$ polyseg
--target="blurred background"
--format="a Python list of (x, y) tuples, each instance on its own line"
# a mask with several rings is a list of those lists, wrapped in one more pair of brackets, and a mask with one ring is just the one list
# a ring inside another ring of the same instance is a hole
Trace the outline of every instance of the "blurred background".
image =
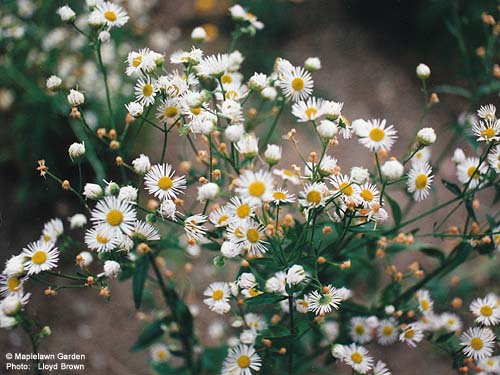
[[(307, 57), (318, 56), (324, 66), (314, 77), (316, 95), (344, 102), (344, 114), (351, 120), (358, 118), (385, 118), (399, 130), (400, 141), (393, 152), (401, 156), (411, 142), (423, 105), (420, 83), (415, 74), (415, 67), (422, 61), (431, 67), (430, 90), (438, 93), (441, 102), (432, 108), (424, 124), (436, 128), (439, 138), (432, 151), (434, 162), (452, 138), (457, 144), (470, 149), (466, 137), (457, 138), (460, 116), (479, 104), (498, 103), (499, 84), (490, 68), (496, 56), (483, 51), (491, 42), (491, 27), (484, 24), (483, 12), (497, 15), (497, 1), (423, 0), (419, 1), (305, 0), (249, 0), (240, 2), (265, 23), (265, 28), (252, 39), (242, 39), (237, 46), (246, 58), (243, 71), (247, 78), (254, 72), (269, 72), (276, 56), (285, 57), (300, 66)], [(45, 89), (45, 80), (53, 73), (98, 95), (88, 97), (91, 125), (98, 127), (105, 114), (99, 103), (103, 99), (99, 74), (93, 61), (92, 53), (75, 32), (61, 24), (54, 10), (67, 3), (78, 12), (83, 6), (81, 1), (4, 0), (0, 6), (0, 205), (1, 261), (18, 252), (29, 242), (38, 238), (44, 222), (55, 216), (64, 218), (78, 212), (78, 202), (50, 181), (44, 181), (35, 170), (37, 160), (42, 159), (59, 175), (71, 180), (77, 172), (67, 155), (67, 148), (81, 131), (70, 123), (64, 98), (52, 98)], [(28, 287), (33, 294), (29, 312), (51, 327), (54, 334), (42, 342), (41, 352), (74, 352), (87, 354), (86, 374), (148, 374), (148, 352), (130, 353), (129, 349), (143, 325), (133, 305), (129, 283), (114, 282), (111, 300), (108, 304), (93, 290), (64, 291), (56, 297), (45, 297), (37, 285)], [(104, 55), (110, 74), (110, 81), (116, 95), (117, 121), (122, 121), (125, 113), (122, 105), (130, 100), (131, 81), (122, 82), (125, 55), (131, 50), (146, 46), (168, 55), (178, 49), (190, 49), (189, 35), (195, 26), (203, 25), (213, 40), (203, 46), (206, 54), (227, 49), (233, 24), (226, 9), (234, 3), (223, 0), (130, 0), (119, 2), (130, 12), (131, 21), (126, 30), (120, 30), (113, 38), (114, 43)], [(399, 345), (383, 352), (373, 347), (374, 355), (386, 361), (394, 374), (452, 374), (449, 360), (430, 350), (410, 351)], [(0, 352), (27, 351), (28, 343), (20, 330), (0, 334)], [(335, 155), (345, 169), (370, 162), (368, 152), (352, 154), (348, 144), (339, 146)], [(84, 170), (87, 179), (101, 180), (104, 170), (112, 165), (112, 160), (99, 161), (99, 149), (89, 151), (89, 164)], [(211, 263), (209, 256), (193, 261), (196, 272), (183, 276), (193, 284), (205, 285), (213, 275), (205, 266)], [(152, 134), (144, 133), (136, 147), (137, 153), (147, 146), (153, 161), (161, 151)], [(442, 176), (453, 181), (455, 171), (450, 159), (443, 159)], [(478, 95), (465, 101), (456, 87), (474, 90), (485, 87)], [(292, 126), (291, 118), (283, 118), (280, 124), (284, 130)], [(447, 193), (437, 190), (428, 207)], [(495, 281), (485, 272), (480, 281), (485, 284)], [(304, 146), (312, 151), (316, 145), (303, 138)], [(468, 292), (465, 282), (458, 294)], [(466, 277), (479, 277), (470, 272), (464, 271)], [(71, 256), (64, 260), (71, 267)], [(202, 322), (200, 332), (207, 328)]]

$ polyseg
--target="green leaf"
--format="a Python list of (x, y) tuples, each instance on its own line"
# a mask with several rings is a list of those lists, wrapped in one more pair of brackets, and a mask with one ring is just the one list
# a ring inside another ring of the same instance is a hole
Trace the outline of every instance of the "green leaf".
[(456, 196), (460, 196), (462, 193), (461, 189), (455, 184), (448, 181), (444, 179), (442, 179), (442, 182), (445, 187)]
[(455, 332), (450, 332), (443, 334), (438, 337), (435, 341), (437, 344), (444, 343), (451, 339), (451, 338), (455, 336)]
[(166, 363), (154, 363), (152, 367), (153, 367), (154, 371), (159, 375), (187, 375), (191, 373), (186, 369), (184, 368), (175, 368)]
[(443, 263), (445, 261), (446, 257), (446, 256), (441, 250), (434, 248), (430, 247), (426, 247), (424, 248), (420, 248), (419, 251), (428, 256), (431, 257), (438, 259), (440, 263)]
[(389, 204), (391, 208), (392, 214), (395, 224), (396, 228), (399, 228), (402, 218), (402, 212), (400, 207), (398, 203), (388, 195), (384, 193), (386, 199)]
[(227, 354), (228, 348), (227, 346), (221, 346), (223, 347), (207, 348), (205, 349), (201, 359), (202, 367), (206, 372), (219, 374), (224, 360)]
[(132, 287), (133, 285), (133, 296), (135, 307), (138, 309), (141, 305), (143, 292), (144, 290), (144, 285), (148, 274), (149, 266), (149, 260), (147, 256), (143, 256), (136, 260), (135, 267), (133, 274)]
[(478, 88), (476, 92), (476, 96), (480, 97), (482, 96), (486, 96), (495, 93), (495, 94), (499, 92), (500, 90), (500, 82), (496, 81), (493, 81), (493, 82), (486, 84), (483, 85)]
[(456, 86), (448, 85), (441, 85), (433, 88), (433, 92), (440, 93), (449, 94), (461, 96), (468, 99), (472, 97), (472, 95), (470, 91), (464, 88)]
[(164, 331), (162, 327), (166, 322), (166, 318), (158, 320), (148, 325), (142, 332), (139, 336), (136, 342), (131, 349), (131, 351), (139, 351), (148, 347), (155, 341), (163, 335)]
[(283, 300), (287, 298), (286, 296), (278, 295), (270, 293), (263, 293), (253, 297), (245, 299), (245, 303), (250, 306), (253, 306), (267, 304), (274, 304)]
[(204, 249), (212, 251), (219, 251), (221, 247), (218, 243), (214, 242), (212, 242), (203, 244), (202, 245), (201, 247)]

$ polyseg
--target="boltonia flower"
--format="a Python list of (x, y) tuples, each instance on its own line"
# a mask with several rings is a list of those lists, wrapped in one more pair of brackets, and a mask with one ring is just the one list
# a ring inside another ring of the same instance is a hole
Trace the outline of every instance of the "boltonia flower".
[(324, 139), (330, 139), (337, 135), (339, 131), (338, 125), (335, 123), (329, 120), (322, 120), (316, 129), (317, 129), (319, 135)]
[(211, 223), (216, 227), (224, 227), (228, 225), (230, 220), (230, 215), (229, 215), (225, 206), (223, 206), (215, 209), (211, 212), (210, 213), (208, 218)]
[(151, 81), (151, 78), (149, 76), (145, 79), (141, 77), (139, 78), (135, 86), (135, 91), (134, 89), (136, 100), (137, 102), (144, 106), (148, 106), (154, 104), (156, 94), (158, 90), (154, 81)]
[(165, 344), (161, 343), (156, 343), (151, 346), (150, 350), (150, 354), (152, 361), (159, 363), (166, 363), (170, 360), (171, 356), (171, 354), (168, 348)]
[(7, 261), (6, 260), (4, 271), (3, 269), (3, 274), (9, 276), (7, 277), (11, 277), (13, 276), (18, 277), (24, 274), (25, 272), (25, 265), (26, 257), (23, 253), (18, 255), (10, 257)]
[(149, 171), (150, 167), (151, 169), (151, 164), (148, 156), (144, 155), (145, 154), (140, 154), (140, 156), (132, 161), (132, 165), (135, 172), (139, 174), (144, 174)]
[(182, 111), (182, 105), (181, 101), (177, 98), (168, 98), (161, 101), (157, 109), (156, 118), (162, 122), (168, 125), (172, 125), (178, 120), (180, 115)]
[(308, 98), (312, 92), (313, 88), (313, 81), (310, 73), (302, 68), (300, 67), (291, 67), (291, 69), (286, 69), (282, 72), (280, 78), (278, 82), (278, 86), (282, 89), (284, 95), (289, 99), (295, 101), (304, 100)]
[(104, 225), (111, 229), (116, 230), (120, 229), (123, 233), (128, 234), (130, 233), (134, 226), (137, 214), (132, 205), (126, 201), (118, 199), (117, 197), (112, 196), (108, 196), (98, 202), (95, 207), (91, 212), (91, 221), (98, 225)]
[(329, 181), (332, 186), (332, 195), (341, 197), (346, 203), (358, 203), (360, 200), (359, 194), (360, 190), (358, 185), (354, 183), (349, 176), (340, 174), (338, 175), (333, 175)]
[(85, 236), (85, 243), (89, 249), (94, 250), (98, 252), (108, 252), (118, 247), (120, 240), (119, 236), (115, 230), (106, 225), (101, 225), (87, 230)]
[(59, 253), (58, 249), (48, 242), (37, 241), (29, 244), (23, 250), (23, 255), (27, 258), (26, 260), (25, 267), (28, 275), (37, 274), (44, 271), (50, 270), (56, 267), (59, 259)]
[(488, 158), (488, 162), (492, 169), (498, 174), (500, 174), (500, 146), (497, 146), (489, 153)]
[(373, 358), (369, 355), (367, 350), (362, 346), (356, 345), (354, 343), (348, 346), (344, 346), (342, 353), (341, 360), (353, 368), (354, 371), (361, 374), (366, 374), (372, 368), (373, 364)]
[(293, 203), (295, 200), (295, 196), (287, 191), (288, 190), (280, 188), (274, 191), (273, 190), (272, 197), (273, 197), (272, 201), (275, 205), (279, 205), (289, 203)]
[(159, 207), (158, 211), (162, 218), (166, 218), (175, 221), (175, 217), (177, 213), (177, 209), (176, 205), (174, 201), (170, 199), (166, 199), (164, 200), (163, 200)]
[(48, 242), (55, 243), (60, 235), (64, 232), (64, 228), (62, 220), (58, 218), (54, 218), (44, 224), (44, 227), (42, 231), (42, 235), (41, 240), (45, 241), (43, 242)]
[(359, 187), (359, 192), (360, 202), (364, 208), (369, 208), (376, 204), (379, 204), (380, 200), (380, 194), (377, 188), (374, 184), (366, 183)]
[(419, 150), (412, 156), (411, 161), (412, 164), (429, 162), (429, 161), (431, 157), (431, 152), (429, 147), (425, 147), (425, 148)]
[(416, 291), (416, 298), (418, 303), (418, 307), (419, 311), (423, 313), (425, 315), (434, 313), (433, 312), (433, 306), (434, 302), (432, 300), (428, 291), (424, 289), (423, 289)]
[(216, 77), (220, 77), (229, 69), (231, 62), (227, 54), (218, 54), (204, 57), (196, 67), (196, 71), (200, 76), (209, 77), (209, 76)]
[(490, 119), (482, 121), (484, 120), (474, 121), (472, 129), (473, 134), (477, 137), (477, 141), (486, 141), (484, 142), (498, 141), (500, 138), (500, 120), (493, 119)]
[(221, 372), (221, 375), (252, 375), (252, 371), (259, 371), (263, 362), (252, 346), (242, 344), (230, 349), (228, 355), (224, 360)]
[(96, 7), (96, 11), (101, 14), (103, 18), (105, 23), (108, 28), (116, 27), (119, 28), (123, 26), (128, 22), (129, 18), (125, 10), (120, 6), (110, 2), (106, 1), (102, 2), (99, 2)]
[(417, 141), (419, 145), (424, 146), (428, 146), (434, 143), (435, 142), (437, 137), (433, 128), (427, 127), (419, 130), (417, 134)]
[(391, 180), (395, 180), (399, 178), (403, 175), (404, 171), (404, 166), (397, 159), (393, 158), (391, 158), (391, 159), (387, 161), (382, 165), (381, 170), (383, 176), (387, 179)]
[(386, 151), (390, 150), (397, 138), (397, 132), (392, 125), (386, 127), (386, 120), (373, 119), (364, 122), (364, 126), (357, 130), (357, 135), (360, 137), (359, 142), (367, 148), (373, 151), (386, 150)]
[(376, 364), (373, 369), (373, 375), (391, 375), (391, 372), (387, 369), (387, 365), (382, 361), (379, 360)]
[(442, 313), (439, 318), (441, 327), (450, 332), (456, 332), (461, 330), (462, 328), (462, 322), (459, 316), (453, 313)]
[(491, 295), (484, 298), (478, 298), (473, 301), (470, 306), (470, 310), (476, 317), (476, 322), (487, 326), (497, 325), (500, 321), (500, 307), (498, 304), (497, 298)]
[(229, 304), (229, 300), (231, 296), (231, 291), (229, 285), (225, 282), (215, 282), (210, 284), (208, 288), (204, 291), (204, 296), (209, 297), (204, 299), (204, 303), (209, 307), (209, 309), (219, 314), (225, 314), (231, 309), (231, 305)]
[(313, 208), (324, 206), (326, 203), (326, 201), (330, 194), (329, 190), (325, 184), (321, 182), (316, 182), (311, 184), (306, 184), (304, 190), (299, 195), (299, 200), (300, 205), (308, 209)]
[(385, 346), (390, 345), (394, 343), (398, 340), (399, 335), (397, 326), (395, 320), (391, 318), (392, 319), (387, 319), (380, 321), (377, 330), (377, 340), (379, 344)]
[(244, 220), (252, 216), (253, 216), (256, 205), (251, 203), (246, 199), (242, 199), (238, 197), (232, 197), (230, 201), (227, 206), (227, 212), (231, 217), (231, 219)]
[(106, 260), (103, 267), (103, 273), (97, 276), (105, 276), (109, 278), (117, 278), (121, 272), (121, 267), (119, 263), (115, 261), (111, 260)]
[(243, 120), (243, 114), (241, 105), (236, 101), (231, 99), (227, 99), (222, 102), (222, 104), (218, 105), (219, 115), (229, 119), (231, 123), (241, 123)]
[(457, 165), (457, 177), (460, 183), (464, 184), (464, 185), (468, 184), (468, 189), (473, 189), (479, 186), (481, 181), (481, 176), (487, 172), (488, 166), (484, 163), (480, 164), (479, 158), (475, 157), (467, 157), (464, 161)]
[(134, 117), (137, 117), (143, 114), (143, 112), (144, 108), (142, 104), (134, 101), (131, 102), (125, 105), (126, 108), (129, 114)]
[(316, 120), (318, 118), (323, 115), (322, 100), (312, 97), (304, 101), (300, 101), (292, 105), (292, 114), (297, 118), (299, 122), (304, 122)]
[(76, 17), (76, 13), (67, 5), (58, 8), (57, 13), (60, 17), (63, 22), (70, 22), (74, 21)]
[(186, 187), (186, 180), (184, 176), (178, 177), (174, 177), (175, 172), (170, 164), (159, 164), (152, 167), (146, 174), (144, 179), (145, 181), (145, 186), (148, 191), (160, 200), (169, 199), (176, 199), (183, 191)]
[(154, 56), (148, 48), (139, 50), (138, 52), (133, 51), (129, 53), (126, 61), (128, 65), (126, 69), (126, 73), (129, 77), (135, 73), (138, 73), (142, 71), (149, 73), (153, 71), (156, 67)]
[(240, 140), (236, 143), (235, 148), (244, 158), (249, 159), (253, 158), (258, 155), (259, 150), (258, 147), (258, 138), (249, 134), (247, 134), (242, 136)]
[(0, 296), (4, 297), (10, 295), (18, 295), (18, 296), (23, 294), (23, 284), (27, 277), (9, 276), (4, 274), (0, 274)]
[(235, 190), (237, 194), (239, 194), (241, 198), (248, 200), (248, 204), (260, 204), (264, 201), (268, 201), (272, 199), (272, 194), (274, 182), (270, 172), (262, 170), (255, 172), (246, 169), (240, 176), (238, 186)]
[(257, 257), (262, 256), (267, 251), (266, 247), (267, 243), (264, 239), (264, 228), (250, 219), (242, 221), (241, 220), (230, 223), (228, 230), (228, 237), (230, 241), (238, 245), (243, 251), (247, 251), (251, 256)]
[(308, 294), (307, 298), (309, 302), (309, 311), (313, 312), (317, 315), (324, 315), (331, 312), (334, 309), (338, 309), (342, 300), (341, 296), (339, 294), (336, 289), (332, 285), (328, 285), (320, 291), (315, 290)]
[(408, 182), (407, 180), (408, 191), (413, 194), (413, 196), (416, 201), (420, 201), (424, 199), (428, 196), (433, 179), (432, 173), (432, 169), (428, 163), (414, 163), (408, 173)]
[(492, 331), (488, 328), (471, 327), (465, 332), (460, 336), (461, 343), (459, 344), (463, 346), (463, 351), (465, 355), (474, 359), (475, 360), (481, 360), (485, 358), (489, 357), (493, 354), (495, 343), (495, 336)]
[(28, 302), (31, 294), (29, 293), (23, 295), (13, 294), (6, 297), (0, 302), (0, 309), (1, 313), (8, 317), (14, 316), (21, 311)]
[(496, 108), (494, 105), (490, 104), (485, 106), (481, 106), (479, 110), (477, 111), (477, 115), (481, 118), (485, 120), (494, 120), (496, 117)]

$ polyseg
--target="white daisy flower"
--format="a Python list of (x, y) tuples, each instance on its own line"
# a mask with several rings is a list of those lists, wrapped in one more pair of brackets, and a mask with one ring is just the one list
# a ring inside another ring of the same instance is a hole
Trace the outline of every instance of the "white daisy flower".
[(137, 220), (134, 225), (134, 228), (129, 236), (136, 240), (142, 242), (147, 241), (155, 241), (160, 240), (160, 235), (157, 229), (153, 225), (142, 220)]
[(488, 167), (486, 164), (482, 163), (480, 167), (479, 166), (480, 159), (476, 157), (467, 157), (464, 161), (457, 165), (457, 177), (460, 183), (465, 184), (469, 183), (468, 189), (473, 189), (479, 186), (480, 184), (481, 175), (484, 175), (487, 171)]
[(421, 325), (418, 323), (411, 323), (406, 326), (401, 334), (400, 333), (399, 340), (403, 342), (404, 342), (409, 346), (415, 348), (417, 343), (421, 342), (424, 337), (423, 331)]
[(138, 51), (134, 51), (129, 53), (126, 61), (128, 65), (126, 69), (126, 74), (129, 76), (142, 71), (147, 72), (152, 72), (156, 67), (155, 61), (151, 52), (147, 47)]
[(211, 212), (210, 213), (208, 218), (211, 223), (216, 227), (224, 227), (228, 225), (229, 224), (230, 216), (227, 212), (226, 208), (227, 207), (223, 206), (217, 208)]
[(265, 286), (265, 290), (268, 292), (273, 293), (277, 293), (281, 294), (286, 295), (286, 273), (282, 271), (280, 271), (273, 274), (275, 275), (266, 280)]
[(395, 320), (391, 318), (391, 319), (380, 320), (377, 330), (377, 340), (379, 344), (384, 346), (393, 344), (398, 340), (399, 334), (396, 324)]
[(416, 152), (411, 159), (412, 164), (429, 162), (431, 156), (431, 152), (429, 147), (426, 147)]
[(292, 203), (296, 200), (294, 194), (289, 193), (287, 189), (279, 188), (272, 192), (272, 201), (275, 205), (279, 205), (288, 203)]
[(176, 98), (180, 99), (184, 95), (188, 93), (189, 88), (189, 84), (188, 82), (191, 78), (179, 73), (176, 71), (166, 76), (161, 76), (156, 80), (156, 86), (170, 98)]
[(35, 274), (55, 268), (57, 265), (59, 256), (59, 252), (57, 248), (53, 246), (53, 244), (41, 241), (37, 241), (29, 244), (23, 250), (22, 254), (27, 257), (25, 268), (29, 276), (30, 275)]
[(488, 142), (500, 140), (500, 120), (489, 119), (487, 120), (478, 120), (473, 123), (472, 130), (473, 134), (477, 137), (477, 141), (484, 141)]
[(322, 109), (325, 116), (327, 120), (334, 121), (340, 118), (341, 117), (341, 113), (344, 103), (340, 102), (330, 101), (323, 101), (322, 105)]
[(430, 187), (434, 177), (432, 175), (432, 170), (431, 166), (427, 163), (414, 163), (411, 168), (408, 172), (408, 182), (407, 180), (408, 192), (413, 193), (414, 201), (420, 201), (424, 199), (429, 195)]
[(158, 90), (156, 86), (156, 82), (152, 81), (149, 75), (145, 80), (143, 77), (139, 78), (135, 86), (134, 90), (136, 101), (145, 106), (148, 106), (154, 104), (156, 94)]
[(325, 205), (327, 199), (330, 195), (329, 189), (327, 187), (323, 182), (317, 182), (310, 184), (306, 184), (303, 191), (299, 195), (299, 204), (308, 209), (313, 208), (320, 207)]
[(238, 186), (235, 190), (242, 198), (247, 199), (250, 204), (260, 204), (264, 201), (272, 200), (272, 191), (274, 182), (270, 172), (262, 170), (255, 172), (246, 169), (240, 176)]
[(196, 71), (200, 76), (209, 77), (209, 76), (216, 77), (220, 77), (229, 69), (231, 62), (227, 54), (218, 54), (204, 57), (196, 67)]
[(245, 158), (252, 158), (258, 155), (259, 150), (258, 147), (258, 138), (252, 135), (248, 134), (244, 134), (241, 138), (235, 145), (236, 150)]
[(204, 292), (204, 296), (209, 297), (204, 299), (204, 303), (209, 307), (209, 309), (219, 314), (224, 314), (228, 312), (231, 308), (229, 301), (231, 295), (231, 291), (228, 283), (224, 282), (212, 282)]
[(165, 363), (169, 361), (171, 357), (171, 354), (168, 348), (165, 344), (161, 343), (156, 343), (151, 346), (150, 350), (150, 354), (151, 358), (154, 362), (161, 363)]
[(206, 228), (202, 225), (207, 221), (207, 217), (205, 215), (198, 214), (187, 217), (184, 222), (184, 229), (188, 238), (189, 239), (197, 241), (201, 241), (206, 233)]
[(221, 375), (251, 375), (252, 371), (259, 371), (261, 367), (262, 362), (260, 357), (252, 346), (242, 344), (230, 349), (228, 354), (224, 361), (221, 372)]
[(156, 114), (156, 118), (162, 122), (168, 125), (172, 125), (178, 120), (180, 115), (182, 111), (182, 105), (181, 101), (177, 98), (169, 98), (162, 100), (158, 106)]
[(96, 7), (96, 11), (100, 13), (104, 19), (105, 23), (109, 28), (114, 27), (118, 27), (118, 28), (123, 26), (128, 22), (129, 18), (125, 10), (120, 6), (110, 2), (105, 1), (103, 2), (99, 2)]
[(310, 73), (301, 67), (293, 67), (289, 70), (286, 70), (282, 73), (278, 82), (278, 86), (282, 89), (283, 93), (286, 97), (295, 101), (304, 100), (308, 98), (312, 92), (313, 88), (313, 81)]
[(181, 192), (186, 188), (186, 181), (185, 176), (178, 177), (174, 177), (175, 172), (170, 164), (156, 164), (146, 174), (144, 179), (145, 181), (145, 186), (148, 191), (160, 200), (171, 199), (176, 199)]
[(15, 256), (11, 256), (5, 263), (5, 267), (2, 273), (10, 277), (13, 276), (19, 277), (25, 273), (25, 265), (26, 257), (25, 255), (21, 253), (21, 254)]
[(371, 330), (367, 322), (367, 319), (363, 317), (353, 317), (350, 322), (350, 335), (353, 341), (362, 344), (370, 342), (372, 338)]
[(88, 247), (90, 249), (100, 252), (108, 252), (114, 249), (119, 245), (120, 239), (115, 230), (106, 225), (101, 224), (96, 227), (87, 230), (85, 234), (85, 243)]
[(348, 175), (340, 175), (334, 175), (330, 177), (329, 181), (333, 187), (332, 192), (333, 195), (338, 195), (347, 203), (353, 202), (357, 204), (361, 201), (359, 195), (360, 189), (358, 185), (354, 183)]
[(241, 220), (230, 223), (228, 230), (228, 237), (230, 241), (236, 244), (253, 256), (259, 257), (267, 251), (267, 241), (265, 241), (264, 228), (250, 219), (242, 221)]
[(479, 110), (477, 111), (477, 115), (481, 118), (487, 120), (494, 120), (496, 117), (496, 108), (494, 105), (490, 104), (485, 106), (481, 106)]
[(359, 187), (359, 192), (360, 202), (364, 208), (370, 208), (375, 204), (379, 204), (380, 200), (380, 194), (376, 186), (367, 182)]
[(424, 315), (428, 314), (433, 313), (433, 305), (434, 303), (430, 296), (430, 294), (427, 290), (423, 289), (416, 291), (416, 298), (418, 303), (418, 307), (419, 311), (423, 313)]
[(258, 332), (265, 330), (269, 327), (268, 326), (265, 320), (264, 316), (263, 316), (259, 314), (252, 313), (248, 313), (244, 315), (244, 320), (246, 324), (249, 328), (253, 329)]
[(484, 298), (477, 298), (471, 303), (469, 308), (472, 313), (476, 316), (476, 322), (487, 326), (497, 325), (500, 321), (500, 307), (497, 302), (497, 298), (493, 296), (489, 295)]
[(500, 146), (497, 146), (489, 153), (488, 158), (488, 162), (492, 169), (494, 169), (497, 174), (500, 174)]
[(328, 285), (320, 291), (315, 290), (308, 294), (307, 298), (309, 302), (309, 311), (313, 312), (317, 315), (324, 315), (331, 312), (333, 308), (337, 310), (342, 300), (337, 291), (332, 285)]
[(108, 196), (98, 201), (95, 207), (91, 212), (91, 221), (98, 225), (102, 224), (114, 230), (121, 229), (125, 234), (129, 234), (133, 228), (137, 214), (132, 205), (128, 202), (113, 196)]
[(46, 242), (56, 243), (58, 237), (64, 232), (64, 228), (62, 220), (58, 218), (53, 218), (55, 219), (52, 219), (48, 222), (44, 224), (44, 227), (42, 233), (42, 237), (41, 239)]
[(459, 331), (462, 329), (462, 322), (460, 318), (457, 314), (451, 313), (446, 312), (446, 313), (441, 314), (439, 318), (441, 326), (445, 329), (450, 332), (454, 332)]
[(300, 101), (292, 105), (292, 114), (297, 118), (299, 122), (306, 122), (315, 120), (323, 115), (323, 108), (322, 110), (323, 103), (322, 99), (318, 99), (313, 96), (305, 101)]
[(295, 185), (299, 185), (300, 183), (300, 179), (296, 172), (286, 169), (277, 170), (279, 169), (274, 169), (272, 174), (279, 176), (282, 180), (286, 181), (290, 181), (291, 183)]
[(500, 357), (498, 356), (494, 356), (496, 357), (492, 357), (481, 359), (483, 360), (478, 361), (478, 367), (488, 374), (496, 374), (500, 373)]
[(240, 220), (244, 220), (254, 215), (255, 204), (250, 204), (249, 200), (242, 199), (238, 197), (232, 197), (230, 201), (227, 205), (227, 212), (230, 216)]
[(220, 188), (216, 183), (212, 182), (208, 182), (198, 187), (198, 192), (197, 197), (198, 201), (203, 202), (209, 200), (215, 199), (218, 194), (219, 194), (220, 190)]
[(495, 336), (491, 329), (487, 328), (471, 327), (465, 332), (460, 336), (460, 345), (464, 346), (463, 351), (465, 355), (474, 359), (475, 360), (481, 360), (491, 356), (494, 350), (495, 344)]
[(373, 375), (391, 375), (391, 373), (387, 368), (387, 366), (383, 361), (379, 360), (376, 364), (373, 369)]
[[(236, 101), (232, 99), (225, 99), (222, 103), (217, 105), (219, 111), (219, 115), (229, 119), (232, 124), (244, 122), (242, 121), (244, 120), (242, 106)], [(259, 139), (254, 137), (252, 138)]]
[(28, 302), (31, 295), (32, 294), (28, 293), (24, 295), (20, 294), (15, 294), (9, 295), (3, 299), (0, 303), (0, 310), (2, 314), (8, 317), (16, 315), (19, 311), (23, 310), (24, 307)]
[(362, 346), (353, 343), (348, 346), (344, 346), (341, 359), (347, 364), (352, 367), (355, 372), (362, 374), (366, 374), (372, 368), (373, 364), (373, 358), (369, 355), (367, 350)]
[(373, 151), (385, 150), (389, 151), (397, 138), (397, 132), (392, 125), (386, 127), (386, 120), (374, 119), (363, 122), (365, 124), (357, 130), (357, 134), (360, 138), (358, 143)]
[(19, 295), (23, 295), (23, 283), (28, 278), (24, 277), (14, 276), (9, 276), (4, 274), (0, 274), (0, 296), (3, 297), (14, 294)]

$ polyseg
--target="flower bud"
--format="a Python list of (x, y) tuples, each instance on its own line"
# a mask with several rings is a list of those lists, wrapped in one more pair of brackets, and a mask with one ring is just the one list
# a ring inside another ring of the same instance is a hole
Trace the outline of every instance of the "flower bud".
[(102, 197), (104, 193), (100, 185), (95, 184), (91, 183), (86, 183), (84, 187), (84, 190), (83, 195), (88, 199), (96, 200)]
[(276, 164), (281, 160), (282, 154), (282, 150), (280, 146), (272, 144), (268, 144), (264, 155), (265, 159), (266, 162), (271, 166)]
[(418, 131), (417, 136), (417, 141), (420, 145), (424, 146), (428, 146), (434, 143), (435, 142), (437, 137), (433, 128), (427, 127), (428, 128), (423, 128)]
[(12, 316), (16, 315), (22, 308), (22, 302), (20, 298), (16, 295), (8, 295), (1, 303), (1, 307), (3, 314), (9, 317)]
[(421, 63), (417, 66), (416, 71), (417, 77), (423, 80), (425, 80), (429, 78), (431, 74), (431, 72), (430, 68), (426, 65), (422, 63)]
[(84, 142), (80, 143), (74, 142), (76, 143), (71, 144), (68, 150), (68, 153), (72, 161), (78, 160), (84, 156), (86, 151), (85, 148)]
[(47, 89), (52, 90), (50, 91), (55, 91), (60, 87), (62, 83), (62, 79), (54, 74), (47, 79), (46, 84)]
[(60, 17), (63, 22), (72, 22), (74, 21), (76, 17), (76, 13), (67, 5), (60, 7), (57, 11), (57, 13)]
[(125, 106), (129, 114), (135, 118), (143, 114), (143, 105), (137, 102), (131, 102), (125, 105)]
[(198, 43), (204, 42), (206, 40), (207, 36), (207, 34), (204, 28), (202, 27), (196, 27), (192, 30), (191, 37), (192, 41)]
[(84, 95), (80, 92), (76, 90), (72, 89), (70, 89), (70, 91), (67, 97), (67, 99), (68, 101), (71, 106), (76, 107), (81, 105), (84, 103), (85, 99)]
[(403, 175), (404, 171), (404, 166), (397, 160), (398, 159), (392, 158), (391, 159), (387, 161), (382, 165), (381, 170), (382, 174), (386, 179), (390, 180), (394, 180), (399, 178)]
[(317, 71), (317, 70), (321, 69), (321, 62), (319, 58), (317, 57), (309, 57), (305, 60), (304, 67), (305, 69), (311, 72)]

